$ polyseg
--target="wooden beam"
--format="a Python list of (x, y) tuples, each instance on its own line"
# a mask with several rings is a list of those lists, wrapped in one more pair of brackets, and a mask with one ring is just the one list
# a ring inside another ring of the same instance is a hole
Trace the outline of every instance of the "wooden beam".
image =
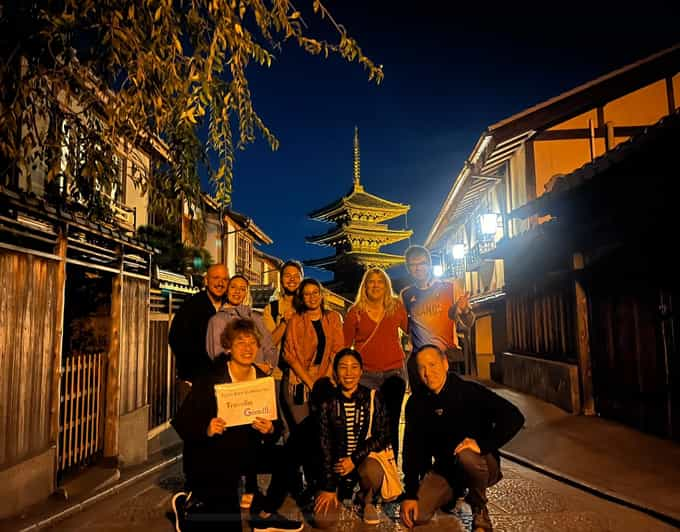
[[(589, 327), (588, 296), (582, 283), (578, 279), (575, 282), (575, 303), (577, 334), (577, 342), (578, 362), (581, 381), (582, 401), (581, 399), (582, 413), (586, 415), (595, 415), (592, 378), (592, 364), (590, 350)], [(580, 253), (573, 254), (573, 270), (581, 270), (584, 268), (584, 256)]]
[(50, 444), (58, 445), (59, 432), (60, 392), (63, 340), (64, 320), (65, 291), (66, 281), (66, 262), (67, 240), (63, 233), (58, 236), (55, 253), (60, 259), (58, 266), (55, 284), (56, 290), (56, 301), (55, 330), (52, 351), (52, 364), (53, 372), (50, 395)]
[(121, 273), (113, 278), (112, 283), (111, 306), (111, 314), (108, 361), (106, 385), (106, 414), (104, 434), (104, 457), (117, 457), (119, 446), (120, 400), (120, 334), (122, 310), (122, 296), (123, 278)]

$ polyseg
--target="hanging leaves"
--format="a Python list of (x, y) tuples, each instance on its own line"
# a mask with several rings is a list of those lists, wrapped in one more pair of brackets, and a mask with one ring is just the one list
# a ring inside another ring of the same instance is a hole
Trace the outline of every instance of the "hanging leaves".
[[(90, 184), (114, 150), (108, 150), (93, 155), (96, 146), (123, 137), (134, 143), (139, 137), (163, 139), (169, 157), (159, 162), (153, 174), (151, 202), (176, 214), (179, 195), (195, 201), (200, 193), (200, 171), (206, 171), (213, 181), (218, 202), (229, 205), (233, 179), (234, 149), (243, 149), (260, 135), (276, 150), (279, 141), (255, 110), (245, 69), (252, 63), (269, 68), (284, 42), (290, 40), (311, 54), (337, 54), (349, 61), (358, 61), (376, 84), (382, 80), (383, 70), (364, 55), (356, 41), (336, 22), (320, 0), (313, 0), (306, 6), (312, 16), (327, 21), (337, 32), (337, 42), (330, 42), (308, 35), (302, 12), (288, 0), (102, 0), (45, 0), (11, 3), (0, 18), (0, 163), (5, 173), (31, 167), (30, 157), (42, 157), (52, 180), (56, 179), (59, 142), (53, 141), (66, 114), (69, 122), (87, 127), (86, 112), (96, 117), (99, 140), (84, 146), (84, 160), (97, 161), (82, 168), (68, 168), (72, 182), (84, 190), (94, 189)], [(69, 93), (78, 103), (75, 110), (63, 100)], [(200, 140), (198, 132), (207, 127), (207, 143)], [(47, 128), (25, 127), (43, 122), (50, 124)], [(17, 133), (26, 129), (36, 132), (31, 135)]]

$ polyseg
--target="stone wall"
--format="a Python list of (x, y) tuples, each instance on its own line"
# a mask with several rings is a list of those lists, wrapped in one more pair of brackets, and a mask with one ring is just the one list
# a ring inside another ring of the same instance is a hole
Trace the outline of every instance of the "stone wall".
[(504, 352), (502, 356), (502, 383), (507, 386), (529, 394), (556, 405), (569, 412), (576, 414), (580, 413), (581, 408), (578, 369), (576, 365)]

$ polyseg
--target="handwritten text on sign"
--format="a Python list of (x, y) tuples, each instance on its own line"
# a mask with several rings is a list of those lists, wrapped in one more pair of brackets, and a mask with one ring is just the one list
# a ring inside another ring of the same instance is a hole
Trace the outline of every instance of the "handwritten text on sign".
[(274, 378), (266, 377), (255, 380), (224, 384), (219, 384), (214, 386), (217, 403), (217, 416), (223, 419), (228, 427), (250, 424), (258, 417), (273, 420), (277, 419), (277, 410)]

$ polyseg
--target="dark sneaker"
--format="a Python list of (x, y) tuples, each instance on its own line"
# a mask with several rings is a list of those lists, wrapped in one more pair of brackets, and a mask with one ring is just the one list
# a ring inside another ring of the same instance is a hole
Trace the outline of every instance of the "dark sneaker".
[(252, 516), (250, 522), (253, 532), (299, 532), (303, 530), (304, 526), (304, 522), (289, 519), (284, 516), (277, 513), (273, 513), (268, 517)]
[(492, 524), (486, 506), (473, 510), (473, 523), (472, 528), (473, 532), (492, 532), (493, 530)]
[(362, 515), (362, 519), (365, 524), (370, 525), (376, 525), (380, 523), (380, 518), (378, 512), (376, 508), (373, 504), (366, 504), (363, 509)]
[(175, 532), (181, 532), (185, 524), (186, 506), (192, 493), (182, 492), (177, 492), (173, 497), (171, 501), (174, 514), (175, 514)]

